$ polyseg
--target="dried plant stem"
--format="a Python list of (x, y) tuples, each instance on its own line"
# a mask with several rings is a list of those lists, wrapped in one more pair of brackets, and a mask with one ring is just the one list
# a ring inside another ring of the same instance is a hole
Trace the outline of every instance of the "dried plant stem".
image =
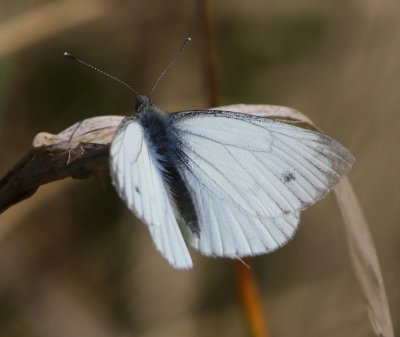
[[(239, 292), (252, 336), (257, 337), (267, 337), (267, 327), (261, 299), (256, 280), (253, 271), (241, 261), (234, 261), (235, 275)], [(213, 27), (211, 4), (211, 0), (201, 0), (202, 21), (204, 29), (206, 49), (205, 50), (205, 64), (207, 76), (207, 85), (209, 96), (209, 104), (214, 107), (219, 105), (218, 57), (215, 40), (215, 33)]]
[(267, 337), (268, 333), (265, 317), (260, 299), (260, 295), (254, 275), (250, 267), (241, 262), (235, 261), (235, 272), (238, 288), (243, 305), (247, 318), (251, 332), (253, 337)]
[(364, 297), (366, 301), (370, 319), (376, 336), (394, 337), (394, 332), (389, 309), (383, 278), (374, 244), (370, 233), (369, 228), (361, 207), (355, 194), (348, 178), (344, 177), (334, 190), (345, 225), (346, 235), (349, 247), (350, 255), (354, 270), (363, 292)]
[(68, 177), (83, 178), (102, 172), (107, 172), (108, 168), (108, 153), (109, 145), (89, 143), (72, 144), (67, 142), (45, 146), (33, 149), (26, 154), (5, 176), (0, 179), (0, 213), (12, 206), (32, 196), (41, 185)]

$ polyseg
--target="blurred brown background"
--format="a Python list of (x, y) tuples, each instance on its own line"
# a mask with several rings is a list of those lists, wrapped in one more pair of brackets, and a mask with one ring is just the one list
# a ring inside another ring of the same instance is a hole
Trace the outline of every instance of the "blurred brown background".
[[(105, 176), (82, 181), (64, 180), (44, 186), (30, 199), (10, 209), (0, 216), (0, 336), (106, 336), (245, 336), (249, 333), (236, 291), (232, 265), (229, 260), (205, 258), (192, 250), (195, 268), (187, 272), (174, 271), (155, 249), (146, 228), (127, 211)], [(348, 147), (355, 155), (357, 160), (350, 177), (370, 224), (380, 260), (396, 332), (400, 331), (399, 207), (400, 75), (400, 3), (394, 0), (308, 1), (285, 0), (273, 2), (254, 0), (238, 2), (219, 0), (212, 6), (220, 64), (221, 104), (264, 103), (291, 106), (305, 113), (330, 135)], [(0, 2), (0, 175), (4, 174), (30, 147), (32, 137), (41, 130), (56, 133), (79, 120), (93, 116), (130, 114), (135, 97), (123, 87), (62, 57), (63, 51), (68, 50), (130, 83), (139, 91), (146, 93), (186, 36), (192, 36), (193, 42), (159, 86), (154, 98), (158, 106), (167, 111), (207, 107), (208, 92), (204, 64), (205, 47), (199, 1), (66, 1), (24, 0)], [(351, 269), (342, 223), (335, 199), (331, 195), (304, 213), (298, 233), (288, 245), (274, 253), (253, 259), (271, 336), (373, 336), (360, 289)]]

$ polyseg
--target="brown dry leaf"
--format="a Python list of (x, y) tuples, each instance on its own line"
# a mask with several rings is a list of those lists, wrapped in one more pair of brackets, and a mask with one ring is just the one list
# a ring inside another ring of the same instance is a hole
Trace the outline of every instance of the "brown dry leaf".
[(350, 253), (351, 260), (358, 280), (361, 286), (365, 298), (370, 319), (374, 330), (377, 336), (394, 337), (394, 332), (389, 309), (383, 278), (374, 244), (364, 214), (348, 178), (344, 177), (335, 187), (334, 190), (344, 222)]
[(65, 142), (72, 144), (86, 143), (107, 144), (111, 143), (115, 133), (116, 129), (124, 117), (122, 116), (100, 116), (86, 119), (71, 126), (56, 135), (45, 132), (41, 132), (35, 136), (32, 143), (33, 147), (40, 147)]
[(79, 178), (85, 178), (108, 170), (108, 148), (114, 136), (117, 127), (124, 117), (120, 116), (101, 116), (87, 119), (75, 124), (55, 135), (45, 132), (37, 134), (33, 141), (33, 148), (12, 167), (0, 180), (0, 213), (17, 203), (32, 196), (41, 185), (68, 177)]
[(316, 129), (315, 125), (310, 119), (300, 112), (292, 108), (282, 106), (270, 105), (261, 105), (239, 104), (230, 105), (212, 108), (211, 110), (221, 110), (237, 112), (255, 115), (262, 117), (266, 117), (276, 119), (278, 119), (295, 123), (303, 123), (308, 124), (312, 127)]

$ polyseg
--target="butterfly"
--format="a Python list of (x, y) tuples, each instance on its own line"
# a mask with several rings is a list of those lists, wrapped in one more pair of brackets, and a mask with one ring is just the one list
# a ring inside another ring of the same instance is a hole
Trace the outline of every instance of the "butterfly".
[(167, 114), (158, 109), (147, 96), (138, 95), (136, 105), (136, 114), (123, 120), (118, 127), (110, 148), (110, 170), (113, 183), (120, 196), (132, 212), (147, 225), (156, 247), (170, 264), (177, 269), (190, 269), (193, 264), (186, 244), (208, 256), (238, 258), (271, 252), (284, 245), (294, 234), (299, 224), (301, 211), (318, 201), (349, 171), (354, 161), (352, 154), (339, 143), (324, 134), (253, 114), (219, 110), (191, 110)]

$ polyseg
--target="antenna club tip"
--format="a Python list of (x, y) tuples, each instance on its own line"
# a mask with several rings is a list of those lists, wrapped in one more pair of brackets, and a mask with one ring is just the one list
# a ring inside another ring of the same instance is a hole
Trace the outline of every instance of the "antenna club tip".
[(63, 53), (64, 57), (71, 59), (75, 59), (75, 58), (72, 54), (72, 53), (66, 51), (66, 52)]

